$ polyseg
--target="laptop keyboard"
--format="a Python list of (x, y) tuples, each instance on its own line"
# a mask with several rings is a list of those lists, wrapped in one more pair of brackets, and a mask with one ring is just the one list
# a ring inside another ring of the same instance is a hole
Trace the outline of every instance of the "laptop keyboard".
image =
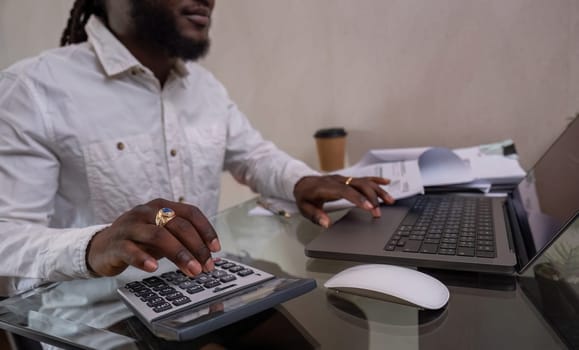
[(440, 196), (419, 197), (416, 202), (388, 242), (384, 249), (388, 251), (395, 251), (415, 253), (464, 256), (486, 258), (496, 258), (495, 239), (493, 227), (492, 208), (491, 199), (482, 197)]

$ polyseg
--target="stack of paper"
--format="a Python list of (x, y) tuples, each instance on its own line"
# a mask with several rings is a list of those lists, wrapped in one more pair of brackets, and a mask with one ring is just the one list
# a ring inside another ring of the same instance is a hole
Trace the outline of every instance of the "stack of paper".
[[(435, 147), (408, 148), (396, 149), (376, 149), (368, 151), (359, 162), (351, 167), (333, 172), (333, 174), (356, 177), (375, 176), (391, 179), (391, 184), (382, 187), (397, 200), (424, 193), (425, 187), (442, 188), (449, 190), (478, 190), (487, 193), (493, 185), (515, 185), (525, 176), (525, 172), (520, 166), (516, 154), (504, 155), (503, 150), (505, 146), (512, 146), (512, 141), (508, 140), (503, 142), (466, 148), (454, 149)], [(267, 199), (274, 205), (289, 213), (297, 213), (297, 208), (294, 203), (272, 199)], [(326, 203), (324, 207), (327, 210), (340, 209), (354, 205), (345, 199)]]
[(521, 167), (515, 155), (506, 156), (495, 151), (494, 145), (503, 145), (508, 142), (452, 150), (447, 148), (434, 147), (422, 148), (389, 149), (371, 150), (358, 163), (351, 167), (337, 172), (341, 174), (345, 172), (350, 176), (359, 172), (364, 173), (367, 167), (379, 164), (392, 164), (398, 162), (414, 163), (418, 167), (423, 186), (439, 186), (463, 188), (473, 188), (488, 191), (492, 185), (516, 184), (525, 176), (525, 172)]

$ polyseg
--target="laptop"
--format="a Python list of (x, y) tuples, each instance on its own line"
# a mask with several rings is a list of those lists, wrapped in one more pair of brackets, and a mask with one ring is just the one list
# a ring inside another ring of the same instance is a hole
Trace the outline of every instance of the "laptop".
[(399, 201), (393, 206), (381, 206), (381, 218), (372, 218), (367, 212), (357, 208), (351, 209), (345, 216), (306, 245), (305, 256), (316, 258), (348, 260), (369, 263), (383, 263), (432, 268), (506, 274), (520, 272), (554, 241), (561, 230), (579, 211), (579, 118), (575, 118), (516, 187), (513, 191), (503, 196), (493, 196), (471, 193), (426, 194)]

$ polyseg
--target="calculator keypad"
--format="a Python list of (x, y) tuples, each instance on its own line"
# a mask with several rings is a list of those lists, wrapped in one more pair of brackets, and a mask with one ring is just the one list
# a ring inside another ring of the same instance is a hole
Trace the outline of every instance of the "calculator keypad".
[(274, 277), (272, 275), (230, 260), (217, 258), (213, 261), (216, 267), (214, 271), (190, 277), (178, 270), (164, 273), (158, 276), (149, 277), (139, 281), (130, 282), (125, 285), (124, 290), (121, 294), (134, 308), (149, 308), (153, 313), (144, 311), (149, 319), (154, 318), (154, 314), (166, 314), (181, 308), (198, 304), (213, 299), (218, 296), (238, 290)]

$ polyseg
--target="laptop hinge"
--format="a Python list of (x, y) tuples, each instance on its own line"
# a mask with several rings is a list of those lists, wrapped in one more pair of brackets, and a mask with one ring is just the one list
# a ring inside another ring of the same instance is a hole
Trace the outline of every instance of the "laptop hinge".
[(505, 213), (506, 227), (508, 232), (507, 236), (508, 236), (510, 246), (515, 250), (517, 260), (517, 264), (516, 268), (517, 272), (524, 266), (529, 262), (529, 259), (525, 244), (524, 242), (523, 233), (521, 229), (511, 197), (509, 196), (504, 203), (503, 209)]

